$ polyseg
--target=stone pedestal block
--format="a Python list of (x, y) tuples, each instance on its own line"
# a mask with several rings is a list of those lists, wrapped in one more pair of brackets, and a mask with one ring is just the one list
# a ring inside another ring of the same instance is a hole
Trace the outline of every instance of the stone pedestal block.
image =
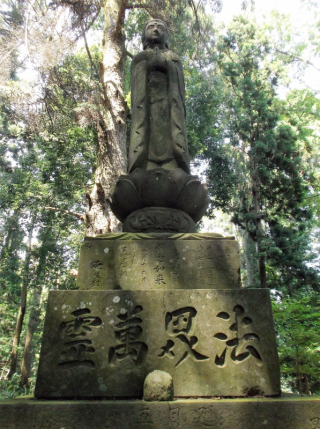
[(195, 397), (265, 395), (276, 395), (280, 393), (279, 370), (269, 294), (268, 290), (211, 290), (191, 289), (187, 290), (103, 291), (52, 291), (49, 296), (35, 396), (44, 398), (142, 398), (144, 378), (155, 369), (165, 371), (173, 377), (175, 397)]
[(78, 401), (42, 401), (21, 399), (6, 401), (0, 401), (0, 429), (129, 429), (318, 429), (320, 425), (320, 398), (297, 398), (292, 395), (286, 398), (266, 399), (259, 398), (245, 399), (196, 400), (182, 400), (150, 403), (138, 400)]
[(122, 289), (126, 290), (173, 289), (238, 289), (240, 281), (240, 264), (238, 244), (233, 237), (225, 238), (211, 234), (113, 234), (109, 240), (105, 237), (97, 238), (86, 238), (81, 248), (77, 286), (82, 290), (106, 290)]

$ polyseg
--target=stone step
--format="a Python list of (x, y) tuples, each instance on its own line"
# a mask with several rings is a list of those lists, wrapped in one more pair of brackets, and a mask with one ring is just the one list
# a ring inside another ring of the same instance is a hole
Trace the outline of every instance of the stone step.
[(291, 395), (279, 398), (217, 399), (180, 400), (165, 402), (147, 402), (139, 400), (103, 401), (90, 400), (46, 401), (31, 399), (21, 399), (0, 401), (0, 429), (207, 429), (320, 429), (320, 398), (312, 397), (308, 398)]

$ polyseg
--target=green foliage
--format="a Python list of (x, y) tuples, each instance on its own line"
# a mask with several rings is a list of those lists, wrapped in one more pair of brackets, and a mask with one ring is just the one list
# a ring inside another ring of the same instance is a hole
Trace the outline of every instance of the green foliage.
[[(225, 117), (223, 138), (225, 151), (232, 160), (234, 174), (225, 175), (229, 193), (225, 199), (217, 198), (217, 206), (232, 214), (234, 223), (249, 233), (252, 240), (258, 243), (259, 257), (265, 259), (269, 284), (276, 288), (287, 288), (290, 292), (307, 284), (316, 289), (319, 287), (319, 279), (315, 271), (307, 267), (306, 263), (310, 250), (308, 245), (311, 230), (314, 223), (312, 216), (313, 207), (307, 201), (315, 185), (315, 175), (310, 163), (312, 148), (318, 137), (309, 124), (311, 111), (314, 115), (318, 114), (317, 101), (309, 93), (310, 98), (305, 94), (289, 93), (287, 100), (280, 100), (277, 96), (278, 80), (284, 76), (286, 64), (280, 60), (265, 30), (254, 22), (241, 16), (235, 18), (225, 33), (218, 38), (215, 73), (218, 66), (224, 94), (223, 103)], [(219, 158), (212, 168), (216, 173), (208, 176), (210, 181), (208, 188), (212, 191), (222, 189), (223, 174), (219, 174), (219, 164), (223, 164)], [(305, 113), (301, 118), (291, 107), (295, 100), (299, 99), (299, 110), (303, 97), (306, 101)]]
[(0, 380), (0, 399), (13, 399), (21, 394), (21, 390), (19, 386), (19, 377), (20, 377), (18, 373), (17, 373), (9, 380)]
[[(33, 338), (34, 359), (28, 386), (22, 390), (18, 387), (17, 375), (9, 381), (2, 381), (3, 396), (10, 397), (31, 392), (34, 386), (37, 363), (39, 355), (45, 304), (48, 287), (54, 289), (76, 289), (75, 277), (78, 263), (77, 258), (85, 227), (79, 218), (84, 212), (86, 207), (84, 193), (88, 191), (93, 179), (96, 158), (97, 136), (95, 125), (97, 118), (94, 102), (97, 92), (96, 84), (92, 79), (92, 68), (87, 58), (80, 51), (79, 55), (70, 56), (45, 77), (44, 99), (46, 107), (40, 114), (29, 118), (16, 100), (19, 82), (15, 83), (14, 92), (7, 92), (8, 100), (3, 99), (2, 110), (2, 134), (0, 184), (0, 209), (2, 214), (0, 224), (1, 247), (0, 268), (0, 290), (2, 297), (2, 308), (5, 319), (0, 325), (0, 343), (1, 381), (7, 373), (22, 284), (26, 284), (29, 292), (26, 315), (30, 312), (32, 291), (37, 288), (42, 289), (42, 311), (39, 324)], [(26, 265), (27, 248), (25, 238), (31, 228), (33, 239), (31, 249), (30, 262)], [(20, 344), (23, 344), (27, 326), (25, 322)], [(23, 346), (18, 349), (19, 357), (22, 358)], [(97, 60), (100, 54), (97, 49)]]
[(284, 384), (289, 385), (293, 391), (297, 391), (301, 393), (320, 393), (320, 370), (319, 366), (320, 356), (319, 338), (320, 322), (320, 298), (318, 294), (306, 291), (306, 293), (294, 298), (286, 298), (273, 302), (273, 308), (275, 324), (277, 335), (278, 349), (282, 375), (284, 379)]

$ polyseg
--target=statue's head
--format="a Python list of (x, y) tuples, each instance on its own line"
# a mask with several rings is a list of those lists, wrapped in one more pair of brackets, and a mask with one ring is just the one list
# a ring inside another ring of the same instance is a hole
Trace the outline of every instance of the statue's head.
[(157, 19), (152, 19), (147, 22), (144, 29), (142, 36), (143, 49), (145, 50), (148, 47), (152, 47), (156, 45), (169, 49), (168, 43), (169, 35), (168, 28), (164, 21)]

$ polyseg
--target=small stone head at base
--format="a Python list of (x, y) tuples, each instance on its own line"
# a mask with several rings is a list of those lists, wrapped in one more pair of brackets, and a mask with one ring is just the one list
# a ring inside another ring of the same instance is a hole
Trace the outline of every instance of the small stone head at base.
[(143, 393), (145, 401), (169, 401), (173, 400), (173, 394), (174, 396), (173, 387), (173, 381), (171, 375), (166, 372), (158, 370), (155, 370), (147, 375), (144, 382), (144, 389)]

